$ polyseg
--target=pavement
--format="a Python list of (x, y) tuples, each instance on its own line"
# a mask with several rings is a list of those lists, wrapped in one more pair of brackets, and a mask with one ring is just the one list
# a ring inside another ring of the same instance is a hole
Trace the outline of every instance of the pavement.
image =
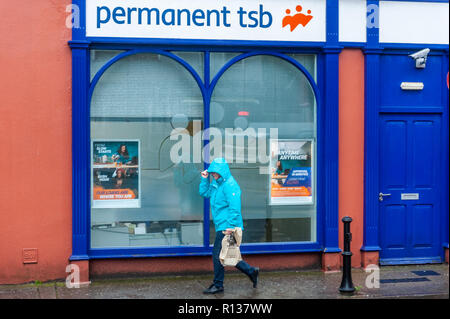
[(352, 281), (356, 291), (352, 294), (343, 294), (339, 292), (343, 272), (325, 273), (319, 270), (297, 271), (267, 271), (261, 270), (257, 289), (253, 288), (251, 283), (247, 277), (238, 272), (227, 270), (225, 277), (225, 289), (224, 293), (213, 295), (205, 295), (201, 292), (210, 285), (212, 278), (212, 274), (189, 275), (183, 276), (165, 276), (121, 278), (93, 278), (89, 285), (78, 288), (67, 288), (64, 281), (59, 281), (42, 283), (38, 282), (18, 285), (0, 285), (0, 299), (185, 299), (286, 299), (449, 299), (449, 268), (447, 264), (396, 266), (384, 266), (379, 269), (379, 282), (376, 272), (367, 272), (362, 269), (352, 269)]

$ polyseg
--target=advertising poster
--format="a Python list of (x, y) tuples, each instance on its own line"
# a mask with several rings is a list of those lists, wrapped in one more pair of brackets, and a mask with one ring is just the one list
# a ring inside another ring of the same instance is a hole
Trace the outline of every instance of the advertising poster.
[(139, 164), (139, 140), (116, 140), (112, 141), (102, 140), (94, 140), (92, 143), (92, 208), (140, 208), (140, 187)]
[(312, 175), (313, 169), (312, 165), (313, 161), (313, 140), (271, 140), (270, 151), (271, 156), (270, 167), (271, 171), (270, 180), (270, 205), (304, 205), (313, 204), (313, 177)]

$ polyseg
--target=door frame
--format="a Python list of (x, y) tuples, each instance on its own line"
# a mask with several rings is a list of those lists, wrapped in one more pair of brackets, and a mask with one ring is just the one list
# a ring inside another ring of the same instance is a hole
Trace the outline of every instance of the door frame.
[(441, 76), (442, 80), (441, 95), (441, 107), (426, 107), (396, 108), (382, 108), (380, 100), (382, 75), (380, 74), (381, 56), (389, 54), (404, 55), (407, 60), (408, 55), (429, 46), (419, 44), (393, 48), (382, 47), (378, 42), (378, 37), (374, 36), (373, 45), (369, 45), (364, 51), (365, 57), (365, 109), (364, 178), (364, 231), (362, 252), (375, 253), (379, 256), (381, 250), (380, 243), (380, 223), (378, 195), (380, 191), (379, 174), (379, 122), (381, 113), (408, 113), (441, 114), (441, 120), (441, 160), (442, 173), (439, 180), (440, 196), (440, 227), (439, 231), (441, 244), (440, 261), (419, 258), (411, 259), (384, 261), (379, 264), (416, 264), (445, 261), (445, 250), (449, 250), (449, 200), (446, 195), (449, 191), (449, 171), (448, 167), (449, 159), (449, 100), (448, 89), (446, 81), (449, 64), (449, 51), (448, 47), (444, 49), (433, 48), (431, 54), (439, 56), (442, 60)]

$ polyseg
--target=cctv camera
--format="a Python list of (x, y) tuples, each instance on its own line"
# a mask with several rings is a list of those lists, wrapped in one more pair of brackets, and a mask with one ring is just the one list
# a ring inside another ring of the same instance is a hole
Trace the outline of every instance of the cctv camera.
[(421, 50), (413, 54), (409, 55), (411, 57), (414, 59), (422, 58), (426, 58), (430, 51), (431, 50), (427, 48), (422, 50)]
[(409, 55), (411, 58), (415, 59), (416, 63), (416, 68), (425, 68), (428, 54), (429, 54), (430, 50), (431, 49), (426, 48), (426, 49), (421, 50), (413, 54)]

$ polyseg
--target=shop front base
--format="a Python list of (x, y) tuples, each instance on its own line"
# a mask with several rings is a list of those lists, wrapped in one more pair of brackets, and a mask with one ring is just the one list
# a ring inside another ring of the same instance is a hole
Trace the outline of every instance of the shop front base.
[(90, 260), (80, 260), (78, 261), (71, 261), (69, 266), (65, 269), (68, 275), (66, 278), (66, 284), (67, 286), (79, 288), (80, 287), (87, 286), (91, 283), (89, 279), (90, 279)]
[[(211, 256), (187, 256), (185, 257), (164, 257), (144, 258), (110, 259), (91, 259), (89, 265), (90, 276), (91, 280), (98, 278), (145, 276), (185, 275), (204, 274), (213, 273), (213, 268)], [(320, 269), (321, 261), (321, 257), (320, 253), (281, 253), (279, 254), (259, 254), (243, 255), (243, 259), (252, 266), (259, 267), (261, 271), (280, 271), (301, 270)], [(235, 271), (234, 267), (227, 267), (227, 271)]]
[(373, 265), (379, 265), (379, 252), (377, 251), (361, 251), (361, 264), (362, 268), (366, 269), (368, 266)]
[(326, 253), (326, 252), (322, 254), (322, 271), (327, 272), (325, 273), (334, 272), (338, 272), (340, 271), (342, 262), (341, 261), (341, 253)]

